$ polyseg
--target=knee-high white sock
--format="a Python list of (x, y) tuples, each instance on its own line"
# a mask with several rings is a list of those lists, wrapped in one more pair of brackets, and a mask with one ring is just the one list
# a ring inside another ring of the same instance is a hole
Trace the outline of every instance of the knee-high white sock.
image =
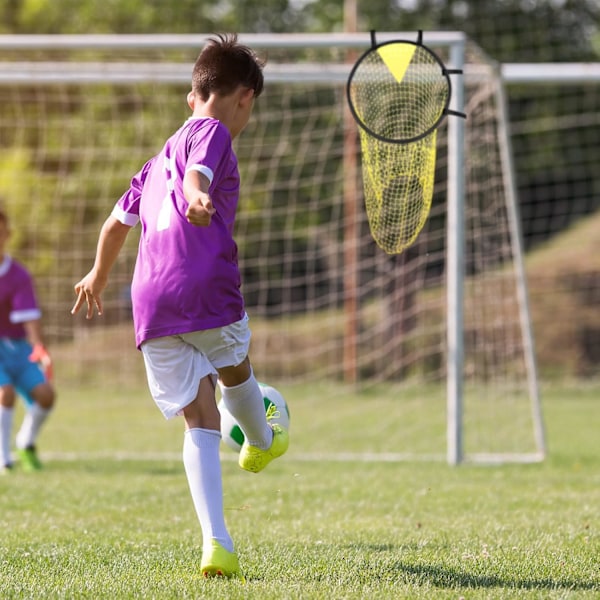
[(245, 382), (236, 386), (228, 387), (220, 384), (224, 405), (238, 422), (249, 444), (262, 449), (267, 449), (272, 445), (273, 433), (267, 422), (263, 397), (255, 377), (252, 373)]
[(195, 509), (199, 520), (202, 532), (204, 549), (210, 548), (211, 539), (215, 539), (228, 551), (233, 552), (233, 542), (226, 528), (224, 516), (222, 478), (219, 451), (221, 436), (219, 432), (212, 430), (197, 428), (192, 428), (185, 432), (183, 448), (183, 460), (186, 474)]
[(11, 442), (11, 437), (14, 409), (2, 406), (0, 406), (0, 467), (11, 464), (12, 463), (10, 450)]
[(33, 403), (25, 415), (21, 426), (17, 434), (15, 442), (18, 448), (23, 449), (35, 445), (36, 440), (39, 433), (40, 429), (52, 410), (43, 408), (36, 403)]

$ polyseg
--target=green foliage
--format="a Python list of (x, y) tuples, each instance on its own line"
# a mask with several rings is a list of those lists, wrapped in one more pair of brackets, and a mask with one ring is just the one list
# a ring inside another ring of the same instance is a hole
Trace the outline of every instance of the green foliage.
[(463, 31), (499, 62), (560, 62), (589, 60), (594, 56), (590, 46), (590, 23), (598, 23), (600, 8), (594, 0), (573, 0), (566, 2), (552, 2), (548, 0), (539, 0), (535, 2), (525, 2), (521, 0), (508, 0), (501, 2), (494, 0), (465, 1), (453, 0), (441, 3), (425, 0), (420, 5), (437, 5), (437, 9), (432, 6), (431, 10), (437, 13), (437, 27), (443, 26)]
[[(32, 152), (22, 147), (15, 147), (0, 153), (0, 180), (2, 184), (2, 196), (0, 204), (9, 215), (12, 233), (10, 244), (11, 253), (18, 255), (29, 254), (33, 255), (32, 261), (27, 263), (34, 273), (41, 274), (50, 271), (53, 265), (53, 258), (46, 252), (35, 253), (36, 247), (47, 248), (57, 244), (57, 233), (61, 230), (60, 223), (65, 221), (65, 215), (54, 213), (52, 203), (44, 200), (51, 197), (57, 181), (56, 175), (36, 172)], [(41, 222), (57, 222), (57, 229), (38, 232), (35, 238), (25, 235), (21, 228), (14, 225), (18, 223), (27, 223), (31, 218), (32, 211)]]
[[(153, 84), (139, 85), (135, 93), (119, 92), (110, 84), (99, 84), (94, 86), (61, 85), (45, 87), (42, 95), (21, 87), (11, 100), (4, 104), (7, 115), (2, 127), (0, 162), (0, 180), (2, 184), (2, 204), (9, 214), (14, 227), (10, 251), (23, 260), (36, 276), (48, 276), (59, 297), (64, 297), (66, 306), (71, 299), (71, 285), (61, 287), (57, 285), (57, 274), (69, 276), (82, 270), (81, 256), (72, 249), (83, 248), (87, 256), (93, 256), (100, 225), (109, 214), (115, 202), (127, 188), (130, 179), (160, 148), (164, 141), (183, 121), (188, 115), (184, 89), (177, 85), (167, 89), (163, 85), (158, 96)], [(154, 125), (140, 128), (141, 118)], [(114, 118), (115, 110), (121, 115), (117, 124)], [(64, 249), (58, 266), (59, 249)]]
[[(337, 0), (244, 0), (213, 3), (194, 0), (180, 0), (175, 3), (165, 0), (60, 0), (5, 0), (1, 9), (3, 29), (6, 33), (194, 33), (226, 30), (247, 32), (340, 31), (344, 26), (344, 3)], [(499, 61), (571, 61), (590, 60), (599, 55), (593, 41), (600, 17), (600, 8), (595, 0), (569, 0), (564, 2), (509, 0), (447, 0), (443, 3), (436, 0), (357, 0), (358, 30), (402, 31), (450, 29), (464, 31)], [(519, 22), (519, 28), (511, 28), (509, 24)]]
[(4, 6), (5, 23), (10, 24), (10, 33), (143, 33), (161, 31), (172, 33), (183, 33), (203, 31), (210, 31), (216, 26), (211, 18), (208, 3), (200, 3), (195, 0), (180, 0), (176, 3), (159, 0), (97, 0), (62, 0), (58, 2), (54, 0), (11, 0)]

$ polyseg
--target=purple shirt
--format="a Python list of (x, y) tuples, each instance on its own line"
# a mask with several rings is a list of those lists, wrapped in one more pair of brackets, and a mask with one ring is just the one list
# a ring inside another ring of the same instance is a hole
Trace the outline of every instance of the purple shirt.
[(6, 254), (0, 265), (0, 338), (21, 339), (26, 337), (25, 327), (21, 323), (29, 321), (40, 319), (41, 312), (36, 299), (32, 277), (25, 267)]
[[(132, 300), (136, 342), (138, 347), (147, 339), (221, 327), (240, 320), (245, 314), (237, 256), (237, 249), (233, 234), (240, 185), (238, 167), (229, 132), (223, 124), (211, 118), (190, 118), (167, 142), (160, 153), (148, 161), (132, 180), (129, 190), (118, 200), (112, 215), (123, 223), (132, 227), (140, 220), (142, 229), (132, 286)], [(190, 169), (198, 170), (210, 180), (209, 193), (216, 211), (209, 227), (197, 227), (188, 223), (185, 216), (188, 205), (183, 194), (183, 176)]]

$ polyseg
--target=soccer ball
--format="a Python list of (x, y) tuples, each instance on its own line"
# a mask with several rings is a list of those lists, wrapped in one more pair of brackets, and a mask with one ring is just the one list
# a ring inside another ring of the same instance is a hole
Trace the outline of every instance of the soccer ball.
[[(234, 451), (239, 452), (245, 440), (244, 434), (238, 424), (236, 420), (227, 409), (222, 400), (218, 403), (218, 407), (221, 417), (221, 430), (222, 438), (226, 445)], [(277, 423), (288, 430), (290, 418), (288, 405), (280, 392), (271, 386), (259, 382), (259, 387), (263, 396), (265, 412), (273, 405), (278, 413), (274, 418), (268, 420), (272, 423)]]

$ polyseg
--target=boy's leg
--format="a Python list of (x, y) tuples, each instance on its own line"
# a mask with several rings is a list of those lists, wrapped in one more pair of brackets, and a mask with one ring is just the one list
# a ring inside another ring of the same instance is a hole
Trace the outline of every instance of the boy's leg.
[(49, 382), (34, 383), (24, 388), (19, 386), (18, 391), (24, 400), (27, 410), (24, 420), (16, 439), (16, 445), (20, 448), (26, 448), (35, 444), (41, 428), (48, 417), (54, 408), (55, 396), (53, 388)]
[(15, 440), (18, 455), (25, 471), (36, 471), (42, 469), (42, 464), (38, 457), (36, 449), (36, 443), (39, 431), (51, 412), (51, 409), (44, 409), (38, 404), (34, 402), (25, 414), (24, 418)]
[(0, 405), (0, 469), (3, 471), (12, 467), (11, 450), (10, 452), (12, 426), (13, 422), (14, 408)]
[(24, 398), (27, 409), (21, 426), (15, 440), (17, 451), (24, 469), (28, 471), (40, 470), (42, 466), (37, 456), (36, 449), (37, 438), (43, 425), (53, 409), (55, 397), (53, 387), (46, 381), (43, 373), (37, 364), (28, 363), (19, 378), (18, 390)]
[(192, 428), (185, 431), (183, 450), (183, 460), (186, 474), (195, 509), (200, 523), (203, 535), (203, 545), (205, 549), (210, 546), (211, 539), (215, 539), (228, 551), (233, 551), (233, 542), (225, 526), (223, 506), (223, 496), (219, 453), (221, 436), (217, 431), (198, 428)]
[(151, 394), (166, 418), (183, 414), (186, 424), (183, 447), (183, 461), (190, 491), (203, 536), (203, 551), (201, 568), (204, 575), (242, 576), (231, 538), (225, 526), (219, 449), (221, 437), (219, 427), (219, 413), (216, 406), (213, 379), (216, 375), (206, 357), (191, 345), (175, 337), (159, 338), (143, 344), (142, 348)]
[(224, 518), (220, 456), (219, 452), (220, 448), (221, 435), (218, 429), (219, 418), (215, 403), (214, 388), (210, 376), (202, 378), (199, 386), (198, 395), (195, 400), (183, 409), (183, 415), (186, 422), (183, 451), (183, 461), (190, 490), (203, 535), (203, 548), (208, 549), (211, 539), (215, 539), (228, 551), (233, 551), (233, 542), (226, 528)]
[[(246, 440), (249, 444), (266, 451), (271, 446), (273, 439), (273, 433), (266, 419), (263, 396), (253, 373), (247, 357), (238, 367), (230, 367), (218, 369), (220, 378), (220, 386), (223, 402), (226, 408), (237, 421), (244, 434)], [(227, 382), (234, 382), (243, 379), (241, 383), (234, 385), (227, 385)]]
[(29, 408), (26, 413), (21, 426), (16, 437), (16, 444), (17, 448), (23, 449), (35, 446), (40, 430), (53, 409), (46, 409), (41, 407), (38, 403), (34, 402)]
[[(251, 335), (248, 325), (248, 317), (246, 316), (239, 321), (221, 328), (184, 334), (183, 338), (208, 357), (209, 361), (219, 373), (220, 385), (224, 404), (235, 419), (244, 433), (245, 441), (240, 453), (238, 462), (241, 468), (254, 472), (262, 470), (272, 459), (282, 455), (287, 449), (289, 441), (287, 431), (277, 424), (271, 426), (267, 421), (263, 397), (257, 382), (254, 377), (248, 356)], [(249, 454), (253, 455), (250, 460)]]
[[(238, 464), (244, 470), (256, 473), (264, 469), (272, 460), (281, 456), (287, 451), (289, 443), (289, 434), (281, 425), (268, 423), (266, 416), (263, 396), (246, 359), (250, 373), (249, 377), (242, 383), (235, 386), (220, 385), (225, 406), (238, 422), (245, 435), (245, 439), (238, 458)], [(223, 375), (231, 376), (231, 368), (218, 370), (222, 380), (229, 381)]]
[(218, 431), (196, 428), (192, 428), (185, 431), (183, 456), (186, 474), (196, 513), (200, 522), (203, 537), (201, 571), (205, 577), (216, 575), (227, 577), (243, 577), (237, 556), (234, 551), (234, 544), (227, 530), (224, 519), (223, 498), (219, 451), (221, 437)]
[(12, 467), (11, 450), (11, 440), (14, 412), (15, 392), (14, 388), (10, 383), (8, 375), (0, 365), (0, 469), (3, 473)]
[(273, 433), (266, 420), (264, 401), (259, 387), (254, 377), (248, 356), (251, 334), (248, 324), (248, 317), (246, 316), (239, 321), (221, 328), (184, 334), (182, 337), (205, 355), (219, 374), (220, 386), (224, 404), (239, 424), (246, 439), (258, 448), (267, 449), (272, 445)]

